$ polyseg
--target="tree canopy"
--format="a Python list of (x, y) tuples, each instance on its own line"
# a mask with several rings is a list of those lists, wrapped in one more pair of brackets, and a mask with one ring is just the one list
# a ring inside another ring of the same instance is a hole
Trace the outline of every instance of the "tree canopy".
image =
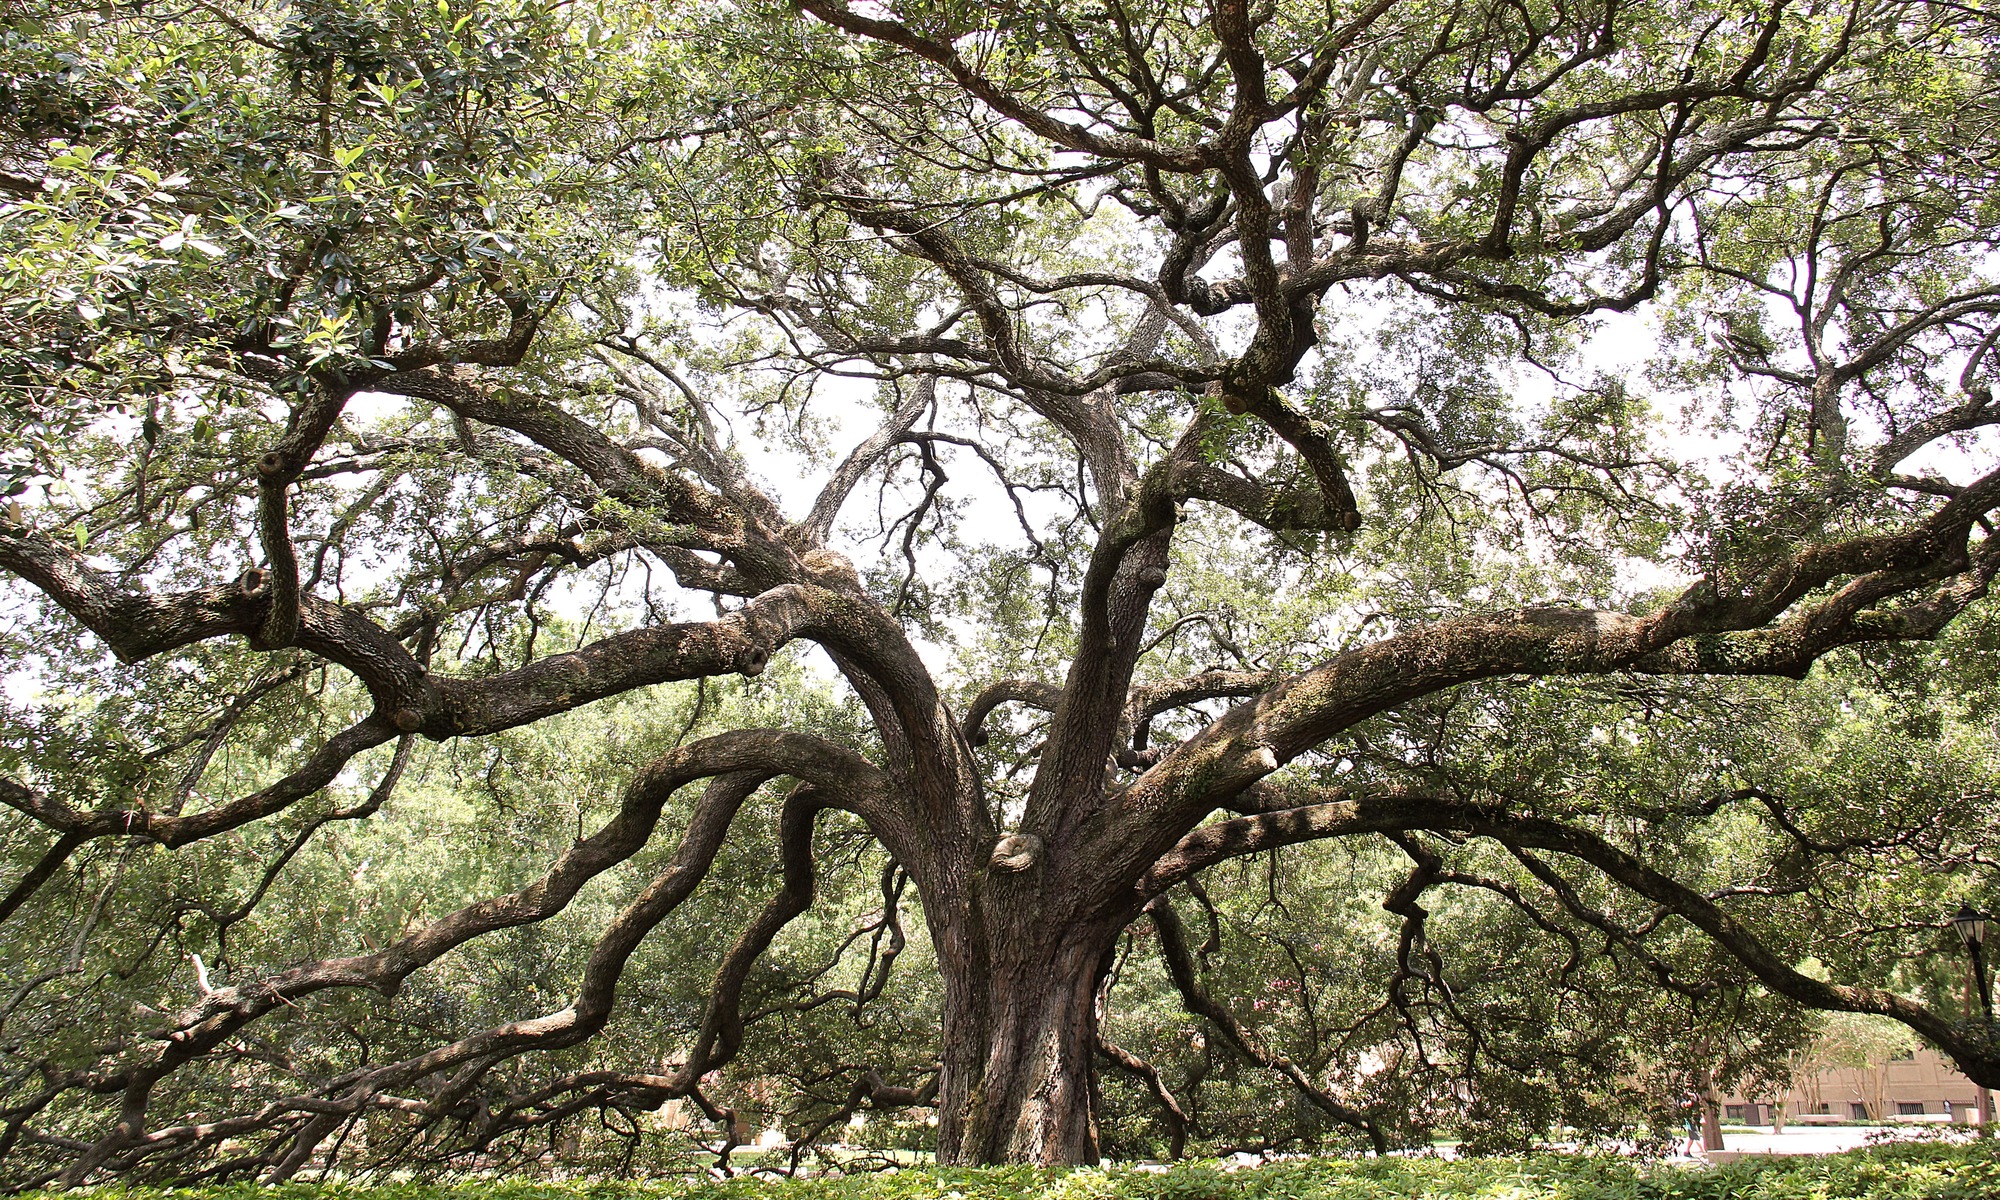
[(10, 1187), (296, 1173), (346, 1160), (460, 1167), (630, 1154), (670, 1100), (730, 1131), (737, 1111), (782, 1114), (798, 1157), (864, 1112), (930, 1113), (941, 1161), (1064, 1163), (1201, 1146), (1416, 1145), (1441, 1128), (1490, 1146), (1663, 1119), (1701, 1080), (1775, 1077), (1822, 1010), (1885, 1015), (2000, 1087), (2000, 1038), (1965, 1011), (1949, 909), (1994, 900), (1995, 469), (1990, 355), (2000, 334), (2000, 26), (1983, 10), (1916, 0), (1488, 0), (737, 3), (218, 0), (102, 6), (28, 0), (0, 26), (0, 586), (5, 602), (0, 1180)]

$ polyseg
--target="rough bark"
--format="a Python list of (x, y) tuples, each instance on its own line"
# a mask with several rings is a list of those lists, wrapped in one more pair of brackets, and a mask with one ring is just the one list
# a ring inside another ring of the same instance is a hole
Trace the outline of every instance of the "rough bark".
[(1097, 930), (1056, 929), (1024, 922), (991, 937), (993, 957), (985, 971), (974, 973), (959, 964), (940, 961), (945, 977), (945, 1018), (940, 1040), (943, 1065), (938, 1153), (941, 1161), (966, 1164), (999, 1162), (1094, 1163), (1099, 1159), (1096, 1115), (1092, 1106), (1098, 1025), (1095, 1003), (1110, 937)]

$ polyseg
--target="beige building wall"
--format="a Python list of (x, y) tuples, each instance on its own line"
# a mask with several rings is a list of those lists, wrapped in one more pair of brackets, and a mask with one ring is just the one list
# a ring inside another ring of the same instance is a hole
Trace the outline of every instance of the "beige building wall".
[[(1834, 1067), (1802, 1071), (1782, 1099), (1785, 1122), (1803, 1124), (1852, 1120), (1974, 1123), (1977, 1119), (1977, 1087), (1935, 1050), (1919, 1049), (1908, 1055), (1868, 1067)], [(1773, 1124), (1772, 1106), (1780, 1097), (1730, 1095), (1720, 1098), (1724, 1123)]]

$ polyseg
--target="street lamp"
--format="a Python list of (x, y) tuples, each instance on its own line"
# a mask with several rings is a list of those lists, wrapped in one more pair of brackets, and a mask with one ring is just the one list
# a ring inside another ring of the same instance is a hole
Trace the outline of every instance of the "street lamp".
[[(1974, 980), (1985, 1018), (1985, 1031), (1990, 1035), (1993, 1029), (1994, 1017), (1991, 989), (1985, 967), (1983, 946), (1990, 917), (1963, 902), (1960, 909), (1951, 919), (1952, 925), (1971, 957)], [(1989, 1090), (1981, 1085), (1977, 1090), (1982, 1136), (1992, 1136), (1995, 1120), (1993, 1100)]]
[(1991, 989), (1985, 966), (1983, 948), (1989, 917), (1968, 905), (1964, 903), (1952, 919), (1953, 926), (1969, 953), (1972, 961), (1976, 985), (1985, 1018), (1990, 1026), (1994, 1017)]

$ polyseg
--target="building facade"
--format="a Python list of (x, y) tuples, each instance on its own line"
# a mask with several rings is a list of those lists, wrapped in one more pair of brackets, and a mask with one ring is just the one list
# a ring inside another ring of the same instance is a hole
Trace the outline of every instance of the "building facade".
[(1723, 1123), (1751, 1125), (1832, 1123), (1849, 1121), (1894, 1122), (1977, 1123), (1979, 1107), (1977, 1087), (1935, 1050), (1917, 1049), (1869, 1065), (1808, 1067), (1793, 1078), (1791, 1089), (1782, 1096), (1727, 1095), (1719, 1098)]

